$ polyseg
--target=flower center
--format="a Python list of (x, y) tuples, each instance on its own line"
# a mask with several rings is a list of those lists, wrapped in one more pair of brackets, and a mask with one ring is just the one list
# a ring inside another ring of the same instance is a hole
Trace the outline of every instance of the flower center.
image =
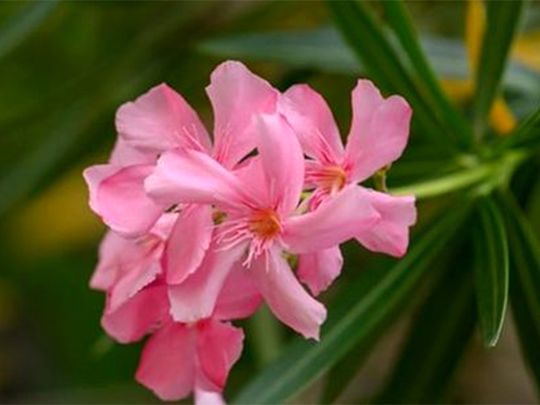
[(272, 238), (280, 233), (281, 227), (277, 213), (271, 209), (266, 209), (260, 210), (254, 212), (249, 221), (249, 230), (254, 234), (264, 239)]
[(324, 170), (319, 175), (318, 183), (324, 190), (332, 194), (336, 192), (341, 190), (346, 184), (347, 180), (347, 176), (345, 172), (342, 167), (338, 166), (329, 166), (324, 168)]

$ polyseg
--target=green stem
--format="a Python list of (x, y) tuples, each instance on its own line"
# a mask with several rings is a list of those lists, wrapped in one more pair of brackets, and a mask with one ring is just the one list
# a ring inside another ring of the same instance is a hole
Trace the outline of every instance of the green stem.
[(276, 319), (272, 315), (268, 308), (263, 306), (249, 321), (249, 329), (253, 338), (251, 340), (258, 365), (262, 369), (280, 354), (282, 347), (282, 336), (280, 326)]
[(498, 184), (505, 182), (511, 175), (517, 166), (527, 155), (518, 151), (505, 155), (499, 162), (488, 162), (436, 179), (391, 189), (390, 193), (396, 195), (415, 195), (417, 199), (423, 199), (438, 196), (462, 189), (473, 185), (481, 183), (485, 186), (491, 188)]

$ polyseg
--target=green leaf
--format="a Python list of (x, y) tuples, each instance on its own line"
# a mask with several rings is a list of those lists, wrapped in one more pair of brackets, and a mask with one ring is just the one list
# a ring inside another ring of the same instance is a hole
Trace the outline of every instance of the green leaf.
[(482, 48), (475, 77), (476, 85), (474, 103), (476, 136), (481, 137), (487, 122), (487, 118), (496, 95), (509, 57), (510, 48), (517, 30), (520, 17), (524, 4), (524, 0), (500, 0), (486, 2), (487, 10), (486, 29), (483, 36)]
[(511, 265), (510, 280), (510, 296), (511, 306), (520, 341), (523, 357), (534, 377), (538, 391), (540, 391), (540, 337), (540, 245), (535, 234), (521, 209), (511, 194), (507, 193), (498, 197), (499, 210), (504, 211), (510, 245), (510, 261)]
[[(200, 43), (198, 49), (205, 53), (225, 58), (235, 58), (243, 60), (274, 62), (284, 66), (303, 69), (316, 69), (324, 72), (358, 76), (365, 68), (333, 27), (312, 30), (272, 32), (228, 35), (209, 39)], [(426, 52), (428, 60), (432, 63), (437, 76), (445, 79), (466, 80), (469, 75), (467, 56), (462, 42), (458, 40), (434, 35), (423, 34), (420, 38), (421, 46)], [(540, 78), (536, 72), (516, 62), (511, 62), (507, 71), (504, 86), (514, 92), (534, 97), (540, 96)]]
[(518, 127), (513, 132), (503, 139), (498, 146), (499, 151), (500, 150), (511, 147), (538, 147), (540, 143), (540, 107), (539, 107), (527, 117), (521, 121)]
[(52, 0), (40, 2), (29, 3), (20, 11), (8, 21), (4, 23), (0, 30), (0, 58), (3, 57), (18, 45), (43, 22), (54, 10), (58, 4), (58, 0)]
[(410, 16), (402, 0), (382, 2), (385, 12), (385, 16), (408, 57), (409, 61), (415, 70), (417, 78), (425, 85), (433, 101), (433, 107), (442, 118), (447, 126), (458, 136), (461, 143), (466, 146), (470, 144), (473, 138), (471, 128), (464, 118), (455, 108), (444, 93), (436, 76), (428, 61), (420, 44), (418, 36)]
[(474, 332), (476, 321), (472, 272), (466, 255), (455, 255), (449, 264), (449, 268), (438, 281), (414, 318), (407, 338), (391, 375), (377, 402), (382, 403), (432, 403), (439, 402)]
[(412, 106), (414, 111), (413, 120), (430, 139), (440, 146), (448, 148), (455, 149), (456, 140), (454, 135), (448, 131), (448, 127), (439, 121), (436, 113), (430, 105), (429, 96), (422, 88), (420, 82), (413, 79), (400, 59), (398, 54), (387, 39), (381, 25), (372, 14), (365, 3), (348, 0), (338, 1), (329, 0), (327, 3), (334, 17), (337, 26), (352, 49), (362, 62), (371, 77), (386, 91), (398, 93), (405, 97)]
[(199, 44), (198, 49), (205, 53), (221, 57), (267, 61), (274, 62), (291, 67), (311, 69), (318, 69), (326, 72), (344, 74), (357, 75), (364, 69), (351, 50), (344, 42), (336, 30), (332, 28), (326, 28), (317, 30), (301, 31), (271, 32), (223, 36), (210, 39)]
[[(58, 111), (48, 111), (53, 123), (46, 121), (31, 123), (29, 127), (42, 137), (36, 136), (38, 147), (32, 149), (6, 168), (0, 178), (0, 217), (4, 216), (12, 208), (26, 197), (38, 191), (84, 156), (94, 153), (108, 139), (112, 139), (111, 114), (119, 104), (143, 89), (151, 77), (156, 77), (157, 72), (163, 69), (166, 59), (155, 57), (152, 61), (147, 60), (150, 49), (163, 42), (165, 38), (172, 38), (178, 27), (189, 22), (188, 17), (193, 15), (186, 12), (186, 5), (180, 4), (172, 9), (159, 25), (152, 26), (133, 39), (133, 46), (124, 53), (120, 61), (115, 58), (109, 60), (98, 68), (91, 77), (85, 76), (80, 86), (88, 86), (87, 82), (93, 85), (86, 91), (78, 90), (79, 97), (73, 98)], [(212, 5), (189, 3), (189, 7), (196, 8), (198, 14), (205, 12)], [(50, 100), (44, 99), (42, 104), (47, 105)], [(14, 128), (19, 134), (21, 128)]]
[(508, 246), (504, 222), (500, 211), (496, 204), (490, 196), (480, 196), (477, 202), (478, 225), (474, 240), (475, 252), (475, 284), (479, 319), (484, 343), (488, 347), (495, 346), (502, 330), (508, 297), (509, 269)]
[(387, 271), (375, 271), (364, 270), (356, 283), (351, 283), (330, 308), (328, 321), (323, 328), (321, 341), (317, 343), (297, 339), (283, 354), (242, 391), (235, 402), (240, 403), (282, 403), (300, 391), (335, 364), (356, 345), (364, 343), (364, 353), (366, 353), (379, 335), (415, 292), (419, 283), (432, 260), (447, 244), (468, 211), (468, 204), (463, 204), (460, 208), (447, 215), (428, 230), (412, 246), (407, 256)]

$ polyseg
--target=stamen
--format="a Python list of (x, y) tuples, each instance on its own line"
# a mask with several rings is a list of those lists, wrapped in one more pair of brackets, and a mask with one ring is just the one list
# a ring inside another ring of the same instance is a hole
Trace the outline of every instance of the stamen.
[(347, 182), (347, 175), (345, 171), (342, 167), (338, 166), (327, 166), (320, 170), (314, 172), (308, 173), (308, 180), (314, 183), (319, 187), (329, 194), (334, 194), (341, 190), (345, 186)]
[(222, 224), (216, 225), (219, 229), (217, 242), (220, 246), (219, 249), (225, 250), (237, 245), (240, 243), (249, 241), (246, 258), (243, 263), (244, 267), (249, 267), (252, 261), (268, 249), (279, 235), (282, 229), (277, 213), (271, 209), (258, 209), (251, 216), (232, 220), (225, 220)]
[(263, 210), (259, 210), (254, 213), (249, 221), (249, 228), (251, 232), (260, 237), (264, 239), (273, 237), (280, 233), (281, 227), (278, 216), (274, 210), (270, 209)]

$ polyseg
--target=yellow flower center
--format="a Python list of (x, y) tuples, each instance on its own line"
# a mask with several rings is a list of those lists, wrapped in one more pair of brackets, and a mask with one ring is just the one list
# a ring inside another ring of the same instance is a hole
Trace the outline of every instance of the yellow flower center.
[(346, 184), (347, 180), (347, 176), (344, 170), (339, 166), (329, 166), (325, 167), (319, 178), (319, 185), (324, 189), (330, 193), (334, 193), (341, 190)]
[(249, 221), (249, 230), (256, 235), (262, 238), (266, 239), (271, 238), (277, 235), (281, 231), (281, 227), (277, 213), (272, 209), (263, 209), (255, 212), (252, 216)]

